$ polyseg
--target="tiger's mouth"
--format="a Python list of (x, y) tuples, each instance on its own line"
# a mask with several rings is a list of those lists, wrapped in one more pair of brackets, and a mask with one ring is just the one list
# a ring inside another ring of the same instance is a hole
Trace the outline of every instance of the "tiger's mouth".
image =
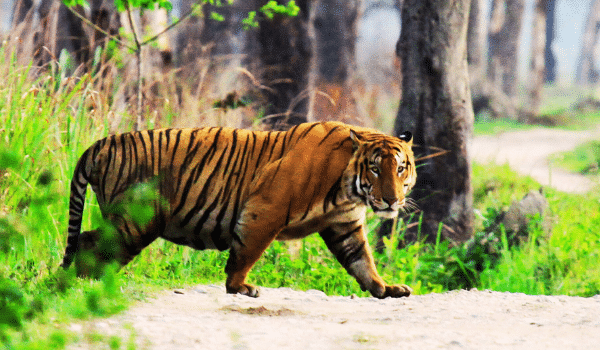
[(370, 197), (368, 201), (375, 214), (383, 218), (395, 218), (398, 214), (399, 210), (405, 203), (405, 198), (401, 201), (397, 201), (391, 205), (388, 205), (385, 201), (372, 198)]
[(382, 218), (386, 218), (390, 219), (394, 218), (398, 216), (398, 210), (394, 210), (389, 208), (388, 209), (384, 209), (382, 210), (377, 208), (373, 206), (371, 206), (373, 210), (376, 215)]

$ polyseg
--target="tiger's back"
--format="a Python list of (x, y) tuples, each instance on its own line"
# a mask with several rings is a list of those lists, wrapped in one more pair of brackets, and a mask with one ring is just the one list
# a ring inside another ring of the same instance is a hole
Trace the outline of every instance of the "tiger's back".
[[(350, 135), (350, 127), (341, 122), (300, 124), (286, 132), (263, 132), (229, 128), (163, 129), (134, 132), (110, 136), (95, 143), (85, 152), (77, 166), (72, 185), (69, 237), (64, 265), (68, 266), (73, 255), (82, 244), (79, 240), (83, 198), (87, 181), (95, 192), (104, 215), (114, 224), (121, 235), (122, 253), (116, 257), (124, 265), (146, 246), (159, 237), (198, 249), (215, 248), (221, 250), (232, 248), (228, 270), (241, 269), (242, 282), (228, 280), (228, 284), (242, 284), (247, 272), (244, 267), (235, 267), (241, 260), (255, 260), (272, 240), (300, 238), (314, 232), (323, 232), (336, 225), (363, 222), (368, 199), (352, 195), (352, 182), (343, 179), (357, 147)], [(138, 223), (134, 214), (123, 210), (114, 210), (115, 206), (132, 199), (129, 193), (139, 184), (152, 184), (156, 196), (149, 201), (155, 209), (150, 222)], [(372, 130), (352, 127), (356, 134), (365, 136), (382, 135)], [(404, 154), (410, 158), (412, 153), (409, 146)], [(237, 254), (245, 247), (251, 251), (244, 254)], [(231, 290), (227, 291), (247, 293), (242, 290)], [(86, 237), (84, 241), (98, 239)]]

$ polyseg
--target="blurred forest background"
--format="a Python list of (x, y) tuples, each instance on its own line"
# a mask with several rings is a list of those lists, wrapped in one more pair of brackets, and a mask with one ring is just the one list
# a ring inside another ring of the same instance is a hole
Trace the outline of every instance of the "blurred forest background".
[[(250, 11), (255, 11), (267, 1), (235, 2), (221, 6), (207, 5), (190, 20), (163, 34), (142, 51), (145, 111), (159, 109), (158, 117), (165, 118), (164, 108), (182, 115), (173, 122), (177, 125), (226, 125), (248, 127), (257, 119), (256, 109), (264, 108), (262, 118), (287, 113), (288, 117), (312, 120), (341, 119), (390, 131), (396, 108), (378, 100), (398, 100), (401, 89), (401, 63), (395, 49), (400, 33), (402, 0), (320, 1), (297, 1), (301, 11), (297, 17), (266, 22), (261, 29), (245, 30), (242, 21)], [(536, 70), (544, 72), (543, 84), (571, 87), (574, 83), (586, 86), (594, 85), (598, 78), (597, 66), (599, 5), (595, 0), (472, 0), (470, 4), (468, 43), (470, 73), (476, 114), (487, 109), (496, 117), (521, 118), (539, 118), (539, 87), (533, 79)], [(0, 32), (21, 63), (42, 67), (59, 63), (61, 55), (69, 54), (68, 73), (75, 74), (89, 70), (101, 47), (103, 65), (111, 59), (112, 68), (102, 67), (106, 85), (113, 88), (115, 113), (119, 114), (136, 106), (128, 104), (135, 75), (130, 66), (134, 56), (109, 52), (109, 33), (124, 41), (132, 34), (127, 15), (116, 11), (112, 1), (91, 0), (88, 6), (73, 8), (92, 23), (86, 23), (70, 12), (57, 0), (0, 0)], [(174, 0), (172, 10), (134, 11), (133, 22), (139, 37), (147, 38), (160, 32), (190, 10), (195, 1)], [(254, 104), (251, 113), (237, 112), (224, 118), (220, 112), (209, 112), (212, 101), (224, 98), (232, 92)], [(114, 129), (118, 128), (122, 117), (117, 117), (112, 123)], [(269, 88), (275, 89), (281, 95), (275, 98)], [(581, 98), (594, 96), (593, 90)]]
[[(235, 2), (221, 6), (207, 5), (193, 17), (160, 36), (153, 44), (144, 48), (142, 70), (146, 111), (161, 107), (183, 113), (174, 123), (178, 125), (226, 125), (248, 127), (257, 118), (255, 109), (265, 108), (261, 117), (287, 113), (289, 117), (312, 120), (338, 119), (374, 126), (389, 132), (396, 111), (393, 106), (382, 107), (378, 99), (398, 100), (401, 89), (401, 63), (395, 49), (400, 33), (403, 0), (330, 1), (332, 0), (297, 1), (301, 11), (298, 17), (267, 22), (260, 30), (245, 30), (242, 20), (267, 1)], [(521, 118), (541, 117), (539, 109), (540, 88), (533, 79), (536, 70), (544, 72), (542, 84), (569, 88), (575, 84), (591, 87), (598, 81), (598, 29), (600, 5), (596, 0), (472, 0), (470, 4), (468, 46), (471, 86), (476, 114), (487, 109), (496, 117)], [(93, 0), (85, 7), (74, 7), (75, 11), (92, 23), (86, 23), (68, 11), (59, 0), (0, 0), (0, 33), (21, 63), (42, 67), (59, 63), (61, 55), (69, 54), (69, 74), (81, 73), (90, 69), (98, 48), (102, 48), (102, 64), (113, 58), (111, 69), (102, 67), (106, 85), (113, 88), (116, 114), (135, 107), (127, 105), (132, 93), (131, 81), (135, 76), (130, 65), (135, 56), (109, 52), (109, 33), (123, 40), (132, 35), (127, 15), (116, 11), (112, 1)], [(174, 0), (172, 10), (134, 11), (134, 25), (140, 37), (148, 38), (172, 24), (193, 7), (193, 0)], [(231, 91), (253, 103), (252, 113), (240, 112), (225, 118), (218, 112), (208, 112), (212, 101), (226, 97)], [(286, 91), (275, 100), (269, 88)], [(598, 92), (591, 90), (581, 98), (592, 97)], [(122, 118), (116, 118), (112, 125), (116, 130)]]

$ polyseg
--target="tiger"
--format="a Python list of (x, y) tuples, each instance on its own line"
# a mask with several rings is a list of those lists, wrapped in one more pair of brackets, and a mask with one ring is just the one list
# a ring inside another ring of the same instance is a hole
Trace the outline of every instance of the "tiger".
[[(77, 256), (86, 253), (98, 261), (116, 260), (120, 266), (126, 265), (147, 246), (158, 238), (199, 250), (214, 249), (231, 251), (225, 267), (227, 293), (259, 297), (259, 288), (246, 282), (247, 274), (273, 240), (299, 239), (318, 232), (328, 248), (349, 274), (354, 277), (363, 290), (378, 298), (410, 296), (412, 289), (406, 285), (389, 285), (378, 275), (365, 233), (365, 217), (368, 206), (382, 218), (394, 218), (406, 207), (408, 193), (415, 184), (416, 172), (411, 133), (405, 132), (397, 137), (389, 136), (373, 129), (331, 121), (299, 124), (286, 131), (255, 131), (224, 127), (211, 127), (178, 129), (170, 128), (130, 132), (109, 136), (97, 141), (84, 152), (76, 164), (70, 188), (68, 236), (62, 267), (67, 270), (74, 260), (78, 276), (91, 275), (90, 269)], [(115, 241), (108, 246), (115, 247), (112, 254), (101, 248), (102, 228), (81, 233), (82, 219), (86, 190), (88, 183), (95, 194), (102, 214), (117, 232)], [(141, 223), (121, 205), (132, 199), (131, 189), (144, 184), (154, 184), (150, 191), (152, 196), (143, 200), (143, 207), (150, 210), (149, 219)]]

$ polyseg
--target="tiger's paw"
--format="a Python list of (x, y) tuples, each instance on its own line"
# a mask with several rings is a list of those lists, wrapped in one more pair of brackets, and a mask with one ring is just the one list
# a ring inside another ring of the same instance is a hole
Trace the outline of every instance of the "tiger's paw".
[(383, 296), (381, 298), (391, 297), (393, 298), (408, 297), (412, 293), (412, 289), (408, 286), (404, 284), (400, 285), (386, 285), (385, 288), (385, 292)]
[(235, 286), (226, 286), (226, 290), (228, 294), (238, 294), (245, 295), (251, 297), (259, 297), (259, 292), (258, 288), (252, 285), (248, 284), (241, 284), (243, 285)]
[(395, 285), (377, 284), (369, 290), (373, 296), (377, 298), (382, 299), (389, 297), (395, 298), (406, 297), (412, 293), (412, 289), (408, 286), (403, 284), (401, 285)]

